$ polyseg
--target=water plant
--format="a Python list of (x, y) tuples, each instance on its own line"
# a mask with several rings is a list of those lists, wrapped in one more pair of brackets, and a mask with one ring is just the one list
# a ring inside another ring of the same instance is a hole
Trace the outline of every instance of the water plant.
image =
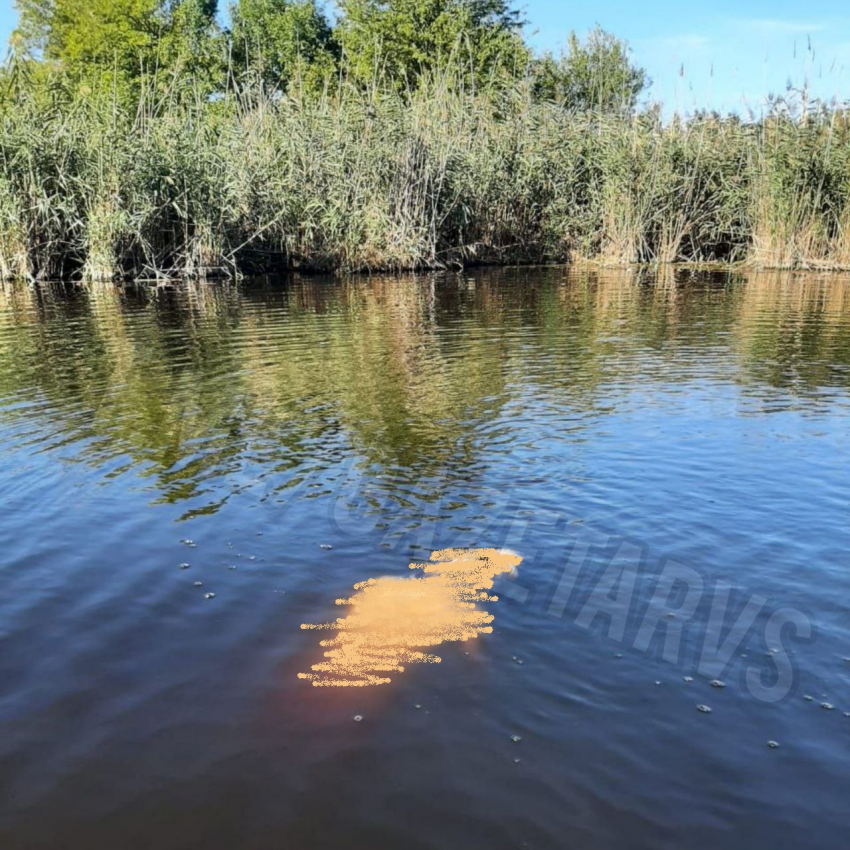
[(233, 76), (225, 92), (214, 96), (190, 76), (140, 78), (130, 96), (104, 74), (94, 83), (71, 84), (59, 73), (5, 93), (0, 114), (0, 273), (5, 277), (201, 277), (289, 268), (340, 271), (441, 268), (481, 262), (578, 261), (605, 264), (737, 261), (757, 267), (847, 268), (850, 264), (850, 128), (845, 110), (807, 103), (778, 102), (761, 121), (706, 115), (664, 121), (657, 110), (604, 112), (541, 99), (528, 72), (482, 89), (459, 61), (423, 74), (413, 89), (379, 76), (367, 86), (342, 74), (327, 77), (320, 91), (297, 76), (284, 92), (269, 86), (260, 75)]

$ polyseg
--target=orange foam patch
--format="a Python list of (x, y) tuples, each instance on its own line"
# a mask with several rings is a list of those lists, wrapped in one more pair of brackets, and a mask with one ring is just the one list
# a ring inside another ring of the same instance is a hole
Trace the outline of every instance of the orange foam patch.
[(513, 572), (523, 559), (514, 553), (492, 549), (434, 551), (427, 564), (411, 564), (410, 568), (425, 573), (421, 578), (371, 578), (354, 586), (355, 595), (350, 598), (336, 600), (336, 604), (350, 607), (348, 615), (326, 624), (302, 624), (301, 629), (337, 631), (335, 636), (321, 642), (326, 660), (312, 666), (312, 673), (299, 673), (299, 678), (309, 680), (317, 687), (360, 687), (386, 684), (391, 681), (390, 674), (403, 672), (408, 663), (440, 663), (440, 657), (426, 651), (448, 641), (466, 641), (492, 631), (493, 616), (478, 607), (478, 603), (498, 601), (488, 593), (498, 575)]

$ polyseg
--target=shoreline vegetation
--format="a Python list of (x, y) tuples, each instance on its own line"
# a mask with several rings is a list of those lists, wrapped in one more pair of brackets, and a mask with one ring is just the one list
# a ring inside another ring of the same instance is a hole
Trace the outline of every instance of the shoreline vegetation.
[(805, 88), (770, 101), (763, 114), (746, 119), (707, 113), (664, 120), (658, 106), (637, 106), (647, 81), (622, 42), (597, 28), (584, 42), (573, 36), (562, 57), (536, 56), (522, 42), (517, 14), (499, 0), (359, 0), (341, 3), (333, 28), (313, 2), (241, 0), (231, 9), (229, 30), (217, 24), (215, 4), (198, 0), (19, 0), (22, 21), (0, 77), (0, 278), (101, 280), (228, 276), (290, 270), (336, 272), (444, 269), (469, 265), (565, 262), (619, 266), (644, 263), (738, 264), (757, 269), (850, 269), (850, 109), (809, 100)]

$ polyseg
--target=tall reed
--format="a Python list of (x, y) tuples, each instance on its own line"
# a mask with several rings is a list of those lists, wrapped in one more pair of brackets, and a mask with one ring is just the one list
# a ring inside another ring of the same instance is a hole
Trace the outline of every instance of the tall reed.
[(408, 92), (378, 82), (366, 90), (343, 79), (329, 80), (320, 95), (294, 85), (286, 94), (267, 90), (260, 81), (242, 81), (217, 98), (202, 97), (186, 80), (144, 85), (133, 103), (109, 85), (72, 87), (57, 79), (38, 90), (25, 88), (5, 96), (0, 114), (0, 273), (3, 277), (166, 278), (298, 268), (320, 270), (391, 270), (446, 267), (476, 262), (582, 261), (606, 264), (743, 261), (758, 267), (850, 268), (850, 127), (846, 112), (814, 106), (794, 110), (777, 108), (759, 122), (709, 116), (664, 122), (654, 109), (634, 116), (574, 112), (536, 100), (527, 79), (496, 90), (478, 91), (458, 69), (447, 68)]

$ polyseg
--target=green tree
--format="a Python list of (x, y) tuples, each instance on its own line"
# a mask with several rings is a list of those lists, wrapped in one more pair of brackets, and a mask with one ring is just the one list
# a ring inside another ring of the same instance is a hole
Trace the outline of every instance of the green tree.
[(215, 21), (217, 0), (15, 0), (21, 17), (17, 37), (31, 51), (60, 64), (68, 72), (87, 71), (93, 68), (114, 68), (129, 76), (164, 68), (187, 72), (198, 78), (209, 76), (216, 61), (220, 66), (220, 58), (214, 57), (217, 32)]
[(34, 52), (40, 52), (44, 50), (55, 3), (55, 0), (15, 0), (15, 4), (19, 17), (19, 25), (13, 33), (11, 41), (14, 47), (22, 52), (26, 50)]
[(335, 60), (331, 37), (331, 28), (325, 16), (314, 0), (238, 0), (231, 8), (232, 34), (232, 58), (237, 71), (257, 71), (266, 82), (274, 86), (285, 87), (300, 71), (317, 82), (335, 69)]
[(567, 49), (557, 60), (550, 53), (537, 60), (534, 66), (535, 92), (540, 99), (552, 101), (573, 109), (623, 113), (632, 113), (640, 94), (650, 82), (644, 70), (632, 64), (630, 49), (626, 43), (596, 25), (583, 44), (574, 32), (570, 34)]
[(454, 56), (471, 69), (478, 79), (488, 79), (506, 71), (524, 70), (529, 60), (529, 53), (522, 40), (520, 32), (523, 23), (518, 12), (505, 0), (340, 0), (340, 15), (335, 35), (342, 49), (345, 65), (355, 78), (365, 82), (382, 73), (387, 73), (400, 83), (414, 87), (420, 76)]
[(224, 38), (216, 22), (217, 0), (173, 0), (160, 11), (163, 26), (157, 47), (157, 64), (208, 92), (222, 84), (224, 66)]
[(94, 64), (114, 64), (123, 69), (132, 69), (153, 47), (161, 27), (161, 21), (157, 19), (161, 0), (17, 0), (20, 16), (20, 31), (31, 48), (40, 51), (46, 59), (58, 61), (69, 67)]

